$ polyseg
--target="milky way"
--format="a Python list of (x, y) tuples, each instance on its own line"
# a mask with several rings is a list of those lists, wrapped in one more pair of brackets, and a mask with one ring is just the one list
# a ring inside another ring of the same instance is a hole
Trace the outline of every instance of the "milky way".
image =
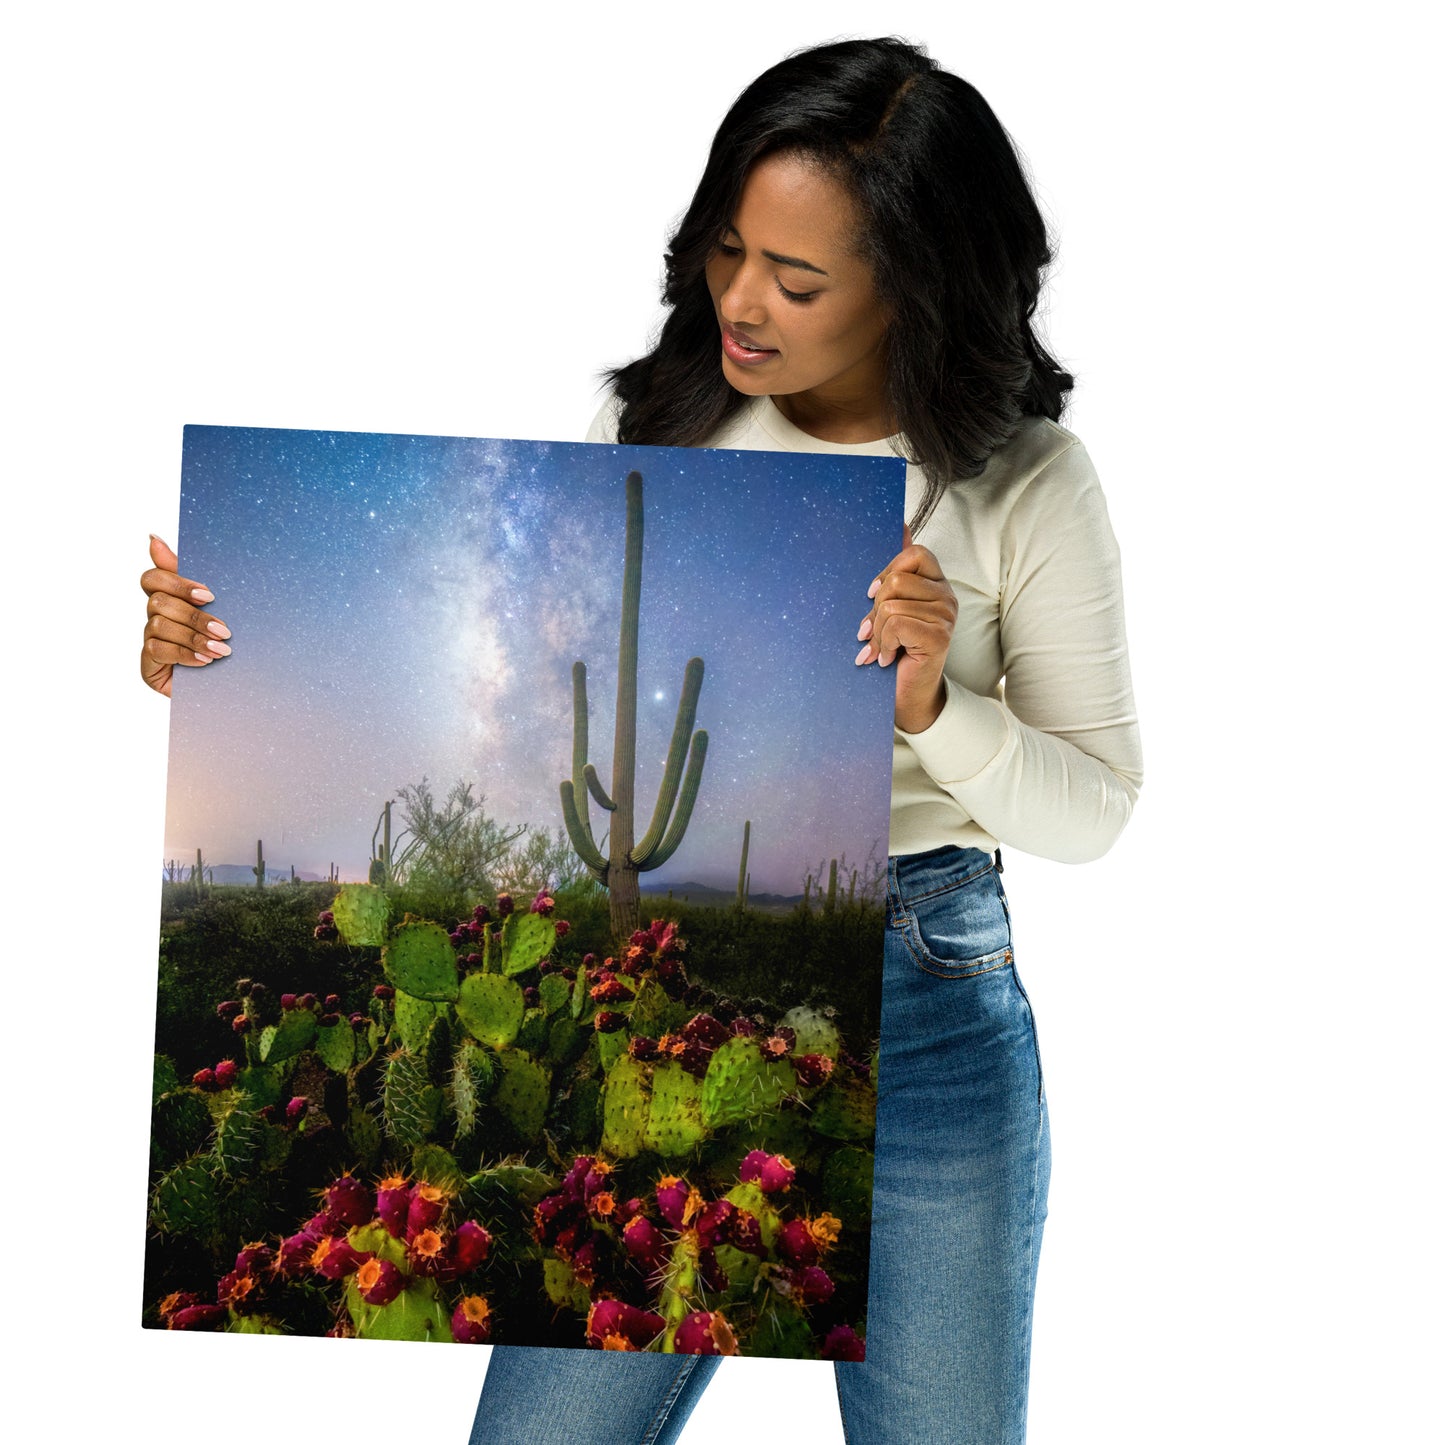
[(637, 833), (651, 816), (688, 657), (706, 661), (696, 724), (710, 734), (698, 806), (680, 849), (648, 882), (735, 885), (743, 822), (750, 819), (752, 891), (794, 893), (820, 857), (886, 854), (894, 674), (853, 664), (870, 581), (899, 548), (904, 465), (896, 459), (209, 427), (186, 428), (179, 569), (217, 594), (207, 610), (231, 627), (233, 655), (201, 669), (177, 669), (171, 717), (166, 856), (253, 863), (259, 836), (271, 870), (364, 877), (381, 804), (426, 775), (439, 802), (458, 779), (468, 779), (502, 821), (555, 829), (562, 825), (558, 786), (571, 770), (572, 662), (588, 664), (591, 758), (610, 787), (627, 471), (644, 476), (645, 529), (638, 678)]

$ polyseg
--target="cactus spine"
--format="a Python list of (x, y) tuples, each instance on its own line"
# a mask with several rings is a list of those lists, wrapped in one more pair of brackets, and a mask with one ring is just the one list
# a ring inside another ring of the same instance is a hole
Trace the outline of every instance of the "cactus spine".
[(745, 820), (743, 839), (738, 878), (738, 894), (737, 901), (739, 908), (744, 908), (747, 902), (748, 886), (750, 880), (747, 871), (747, 861), (750, 837), (750, 820)]
[[(633, 471), (626, 478), (626, 523), (611, 796), (603, 789), (597, 770), (588, 760), (586, 666), (580, 659), (573, 667), (574, 720), (572, 777), (560, 783), (563, 816), (572, 847), (594, 877), (609, 890), (612, 934), (623, 939), (638, 928), (640, 917), (639, 873), (660, 867), (679, 847), (695, 803), (707, 748), (707, 732), (693, 729), (704, 667), (701, 657), (688, 661), (663, 777), (650, 825), (640, 841), (634, 842), (634, 816), (638, 639), (643, 543), (643, 492), (641, 475)], [(611, 815), (608, 833), (608, 856), (604, 858), (592, 835), (587, 794)]]

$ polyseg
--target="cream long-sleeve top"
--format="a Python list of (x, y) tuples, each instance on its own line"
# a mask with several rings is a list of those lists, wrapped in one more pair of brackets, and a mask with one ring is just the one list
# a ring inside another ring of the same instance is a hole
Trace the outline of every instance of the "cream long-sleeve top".
[[(913, 540), (933, 552), (958, 601), (958, 613), (943, 673), (947, 700), (939, 717), (921, 733), (894, 732), (889, 852), (895, 856), (948, 845), (993, 850), (999, 843), (1062, 862), (1087, 862), (1105, 854), (1127, 823), (1142, 783), (1142, 755), (1127, 652), (1119, 552), (1095, 469), (1078, 437), (1046, 418), (1026, 418), (1015, 436), (992, 454), (981, 476), (953, 484)], [(890, 439), (858, 444), (822, 442), (792, 425), (767, 395), (746, 403), (703, 446), (871, 456), (896, 455)], [(586, 435), (589, 442), (616, 442), (618, 402), (609, 396)], [(924, 493), (921, 469), (906, 468), (906, 515), (912, 517)], [(860, 619), (867, 609), (866, 579), (860, 579)]]

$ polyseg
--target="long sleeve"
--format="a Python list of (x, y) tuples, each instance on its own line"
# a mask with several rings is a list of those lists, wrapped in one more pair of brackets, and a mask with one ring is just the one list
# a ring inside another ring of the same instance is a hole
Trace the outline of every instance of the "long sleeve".
[(930, 728), (916, 734), (895, 732), (935, 784), (956, 800), (974, 821), (1000, 842), (1061, 862), (1087, 862), (1105, 854), (1126, 825), (1142, 784), (1142, 759), (1126, 643), (1119, 551), (1096, 473), (1082, 445), (1075, 440), (1030, 478), (1012, 502), (1000, 532), (999, 638), (1004, 668), (998, 696), (979, 695), (945, 674), (946, 706)]

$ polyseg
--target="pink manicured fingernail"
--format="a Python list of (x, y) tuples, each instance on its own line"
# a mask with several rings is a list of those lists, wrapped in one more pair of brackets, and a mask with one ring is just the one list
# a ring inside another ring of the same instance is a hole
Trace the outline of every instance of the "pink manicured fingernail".
[(231, 634), (228, 628), (222, 623), (212, 621), (207, 624), (207, 630), (219, 638), (229, 638)]
[(196, 600), (202, 602), (209, 602), (214, 600), (214, 594), (203, 588), (193, 588), (190, 595)]
[(192, 653), (198, 661), (204, 663), (208, 663), (215, 660), (214, 656), (198, 652)]
[(214, 653), (219, 656), (223, 656), (230, 655), (231, 649), (225, 643), (217, 641), (209, 641), (206, 646)]
[(867, 595), (870, 599), (874, 597), (880, 588), (882, 577), (874, 579), (868, 590)]
[(855, 665), (862, 665), (868, 657), (872, 650), (871, 643), (865, 645), (860, 651), (855, 658)]
[(871, 636), (872, 628), (872, 619), (869, 617), (864, 619), (857, 633), (857, 639), (861, 641)]

